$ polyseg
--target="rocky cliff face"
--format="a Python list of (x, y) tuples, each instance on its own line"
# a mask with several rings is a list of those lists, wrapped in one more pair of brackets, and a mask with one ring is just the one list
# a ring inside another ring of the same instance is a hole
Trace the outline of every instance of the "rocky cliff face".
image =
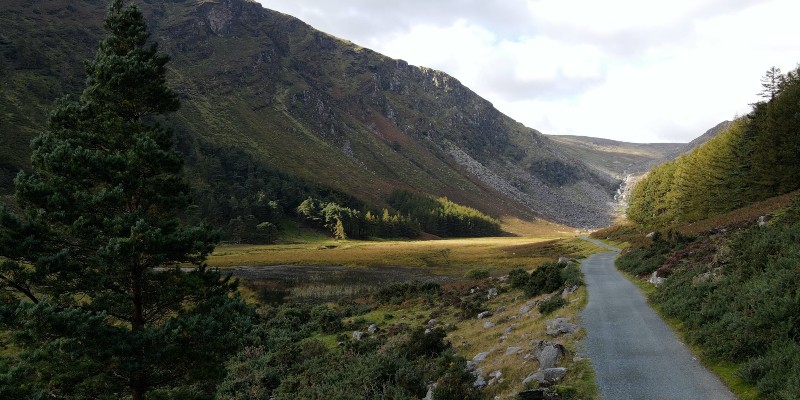
[[(161, 48), (172, 56), (170, 81), (183, 98), (183, 109), (169, 121), (180, 134), (225, 147), (238, 147), (266, 166), (349, 193), (371, 204), (384, 204), (389, 193), (396, 188), (413, 189), (467, 204), (497, 216), (541, 217), (573, 226), (600, 226), (609, 223), (609, 208), (616, 182), (561, 151), (559, 146), (538, 132), (513, 121), (455, 79), (442, 72), (406, 64), (323, 33), (292, 17), (262, 8), (260, 4), (245, 0), (178, 0), (167, 2), (146, 0), (139, 3)], [(91, 53), (102, 35), (103, 2), (54, 0), (43, 4), (12, 0), (0, 16), (0, 44), (12, 49), (24, 48), (23, 32), (33, 44), (49, 41), (49, 48), (76, 48), (75, 52), (49, 52), (36, 63), (45, 67), (28, 72), (6, 51), (0, 70), (9, 71), (6, 81), (17, 96), (38, 105), (34, 113), (42, 114), (53, 99), (24, 93), (23, 80), (54, 79), (65, 82), (79, 82), (80, 73), (73, 68), (60, 73), (57, 65), (77, 65)], [(30, 137), (44, 118), (26, 120), (0, 135), (1, 140)], [(0, 102), (0, 109), (7, 115), (20, 115), (24, 112), (13, 101)], [(18, 156), (12, 166), (25, 166)], [(46, 25), (46, 33), (35, 29)], [(25, 153), (21, 149), (7, 154)]]

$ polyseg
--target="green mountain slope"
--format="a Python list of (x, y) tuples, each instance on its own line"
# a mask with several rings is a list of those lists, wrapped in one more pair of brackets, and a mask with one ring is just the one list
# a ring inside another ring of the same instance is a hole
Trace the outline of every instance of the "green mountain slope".
[(686, 144), (682, 143), (629, 143), (606, 139), (567, 135), (553, 135), (548, 138), (562, 145), (566, 152), (576, 158), (580, 159), (585, 163), (603, 174), (614, 177), (622, 178), (629, 174), (637, 175), (645, 172), (657, 164), (673, 157), (683, 149)]
[[(181, 95), (183, 108), (164, 123), (174, 126), (195, 187), (211, 199), (200, 197), (207, 211), (223, 202), (241, 204), (252, 199), (260, 184), (250, 179), (252, 171), (274, 171), (346, 194), (370, 205), (383, 206), (392, 190), (400, 188), (449, 198), (496, 216), (540, 217), (574, 226), (600, 226), (609, 223), (609, 205), (617, 180), (584, 164), (548, 138), (508, 118), (455, 79), (439, 71), (412, 66), (322, 33), (295, 18), (262, 8), (258, 3), (245, 0), (182, 0), (137, 2), (148, 19), (153, 37), (171, 57), (169, 82)], [(15, 171), (26, 166), (29, 140), (39, 130), (54, 99), (76, 91), (84, 77), (81, 62), (89, 58), (102, 35), (101, 22), (108, 4), (99, 0), (33, 2), (7, 0), (0, 11), (0, 85), (0, 186), (8, 193)], [(225, 197), (228, 190), (238, 194)]]

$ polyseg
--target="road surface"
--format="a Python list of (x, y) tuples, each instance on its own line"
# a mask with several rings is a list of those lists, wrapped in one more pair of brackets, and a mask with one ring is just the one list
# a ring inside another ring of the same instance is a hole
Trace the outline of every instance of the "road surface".
[(605, 253), (594, 254), (582, 263), (581, 268), (585, 276), (590, 301), (582, 314), (582, 320), (587, 333), (584, 343), (586, 353), (594, 365), (602, 399), (609, 400), (639, 399), (646, 400), (726, 400), (735, 398), (719, 379), (702, 366), (654, 311), (649, 307), (640, 291), (621, 274), (613, 265), (619, 250), (594, 240), (586, 239), (611, 250)]

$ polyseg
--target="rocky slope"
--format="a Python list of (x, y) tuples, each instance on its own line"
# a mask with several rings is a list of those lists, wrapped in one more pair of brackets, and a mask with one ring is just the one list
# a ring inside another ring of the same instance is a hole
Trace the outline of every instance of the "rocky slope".
[[(510, 119), (454, 78), (442, 72), (407, 64), (318, 31), (300, 21), (247, 0), (136, 1), (148, 19), (153, 37), (171, 57), (169, 82), (182, 96), (183, 108), (165, 122), (175, 128), (192, 174), (202, 176), (203, 164), (191, 164), (200, 148), (213, 150), (203, 153), (210, 158), (220, 149), (236, 149), (259, 165), (338, 190), (373, 205), (384, 205), (389, 192), (398, 187), (449, 198), (496, 216), (541, 217), (568, 225), (594, 227), (607, 224), (616, 178), (584, 164), (557, 142)], [(8, 192), (15, 170), (26, 167), (29, 139), (40, 129), (55, 98), (78, 91), (84, 78), (80, 63), (91, 56), (103, 34), (102, 23), (107, 3), (99, 0), (33, 2), (20, 0), (7, 0), (0, 11), (0, 145), (0, 185)], [(214, 177), (194, 180), (197, 185), (214, 186)]]

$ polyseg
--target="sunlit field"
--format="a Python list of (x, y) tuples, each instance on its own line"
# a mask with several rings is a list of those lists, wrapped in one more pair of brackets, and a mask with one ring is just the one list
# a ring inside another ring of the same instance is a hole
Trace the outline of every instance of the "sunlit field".
[(576, 239), (553, 236), (532, 237), (477, 238), (423, 241), (342, 241), (330, 240), (312, 243), (267, 245), (220, 245), (207, 261), (213, 267), (284, 265), (319, 265), (364, 268), (395, 266), (422, 268), (428, 273), (460, 276), (473, 269), (488, 269), (492, 275), (505, 273), (514, 268), (520, 267), (530, 269), (539, 264), (562, 257), (580, 258), (592, 252), (595, 245)]

